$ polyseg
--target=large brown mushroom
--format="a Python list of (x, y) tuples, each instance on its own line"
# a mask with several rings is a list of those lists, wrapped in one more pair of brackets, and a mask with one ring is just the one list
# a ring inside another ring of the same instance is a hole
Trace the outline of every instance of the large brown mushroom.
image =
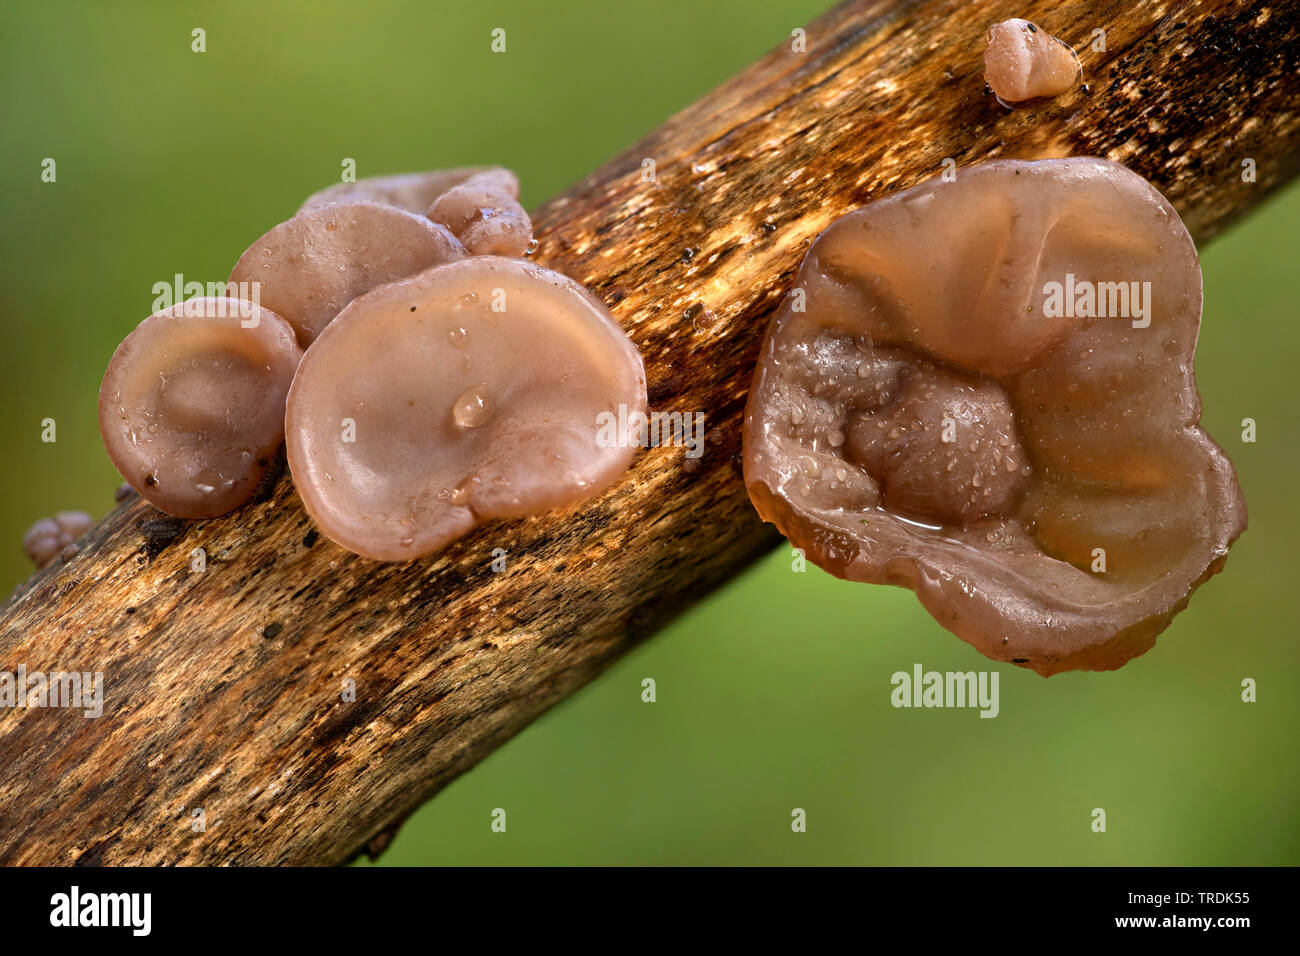
[(146, 499), (166, 513), (185, 518), (207, 518), (225, 514), (252, 497), (283, 441), (285, 400), (301, 353), (290, 324), (270, 310), (232, 298), (198, 298), (171, 307), (145, 318), (117, 348), (107, 368), (99, 394), (99, 425), (106, 450), (122, 477)]
[(301, 364), (289, 395), (286, 420), (288, 459), (293, 478), (309, 513), (329, 539), (358, 554), (381, 560), (407, 560), (434, 552), (487, 519), (523, 516), (575, 503), (605, 489), (627, 468), (637, 444), (600, 441), (601, 414), (645, 415), (645, 372), (638, 351), (606, 309), (574, 280), (522, 260), (484, 256), (468, 258), (374, 290), (350, 304), (314, 343)]
[(250, 297), (255, 289), (259, 302), (290, 321), (303, 348), (307, 348), (325, 326), (353, 299), (374, 287), (466, 256), (465, 248), (446, 228), (423, 217), (380, 203), (359, 201), (313, 206), (271, 229), (246, 250), (232, 270), (230, 281), (243, 294)]
[(1045, 675), (1071, 669), (1112, 669), (1147, 650), (1201, 582), (1218, 570), (1247, 519), (1230, 461), (1201, 429), (1193, 360), (1201, 312), (1201, 279), (1195, 247), (1174, 209), (1148, 182), (1119, 165), (1096, 159), (991, 162), (961, 171), (954, 183), (933, 180), (848, 214), (827, 229), (808, 252), (792, 292), (774, 317), (754, 378), (745, 421), (744, 476), (755, 507), (819, 565), (844, 579), (909, 586), (940, 623), (993, 659), (1023, 664)]

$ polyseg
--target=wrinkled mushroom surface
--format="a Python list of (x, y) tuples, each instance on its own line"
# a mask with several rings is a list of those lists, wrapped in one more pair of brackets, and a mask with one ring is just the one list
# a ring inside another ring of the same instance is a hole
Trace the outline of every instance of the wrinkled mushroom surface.
[(998, 23), (989, 28), (984, 58), (986, 83), (1005, 104), (1012, 105), (1039, 98), (1057, 96), (1071, 88), (1079, 77), (1080, 65), (1076, 55), (1071, 47), (1027, 20), (1015, 18)]
[(374, 287), (466, 256), (464, 246), (444, 227), (395, 207), (372, 202), (349, 202), (311, 207), (270, 230), (244, 251), (229, 277), (241, 294), (250, 295), (255, 282), (260, 303), (292, 323), (303, 349), (310, 345), (323, 328), (353, 299)]
[(508, 170), (497, 168), (475, 174), (446, 192), (433, 202), (428, 210), (428, 217), (450, 229), (473, 255), (519, 256), (524, 254), (532, 240), (532, 224), (526, 212), (517, 200), (519, 189), (517, 178)]
[(289, 322), (265, 308), (230, 298), (200, 298), (181, 303), (147, 317), (117, 348), (106, 371), (99, 394), (99, 426), (108, 455), (125, 480), (146, 499), (165, 512), (182, 518), (208, 518), (227, 513), (251, 497), (283, 439), (285, 401), (301, 352)]
[(993, 162), (960, 171), (954, 183), (932, 180), (837, 220), (811, 247), (790, 295), (774, 317), (754, 378), (745, 421), (744, 475), (755, 508), (819, 565), (842, 578), (910, 587), (939, 622), (991, 658), (1023, 664), (1045, 675), (1068, 669), (1110, 669), (1145, 651), (1201, 582), (1219, 568), (1247, 517), (1229, 460), (1202, 430), (1192, 364), (1202, 305), (1196, 249), (1174, 209), (1148, 182), (1117, 164), (1095, 159)]
[(473, 166), (425, 172), (372, 177), (362, 179), (355, 182), (334, 184), (309, 196), (300, 207), (299, 212), (315, 207), (340, 202), (369, 201), (393, 206), (422, 216), (437, 198), (475, 174), (492, 170), (498, 167)]
[(486, 519), (523, 516), (574, 503), (605, 489), (629, 466), (636, 444), (606, 445), (599, 440), (598, 417), (626, 406), (629, 414), (646, 411), (646, 384), (640, 354), (604, 306), (572, 279), (522, 260), (487, 256), (470, 258), (376, 289), (351, 304), (320, 336), (304, 358), (290, 392), (286, 418), (288, 463), (307, 510), (328, 538), (356, 553), (381, 560), (406, 560), (434, 552)]

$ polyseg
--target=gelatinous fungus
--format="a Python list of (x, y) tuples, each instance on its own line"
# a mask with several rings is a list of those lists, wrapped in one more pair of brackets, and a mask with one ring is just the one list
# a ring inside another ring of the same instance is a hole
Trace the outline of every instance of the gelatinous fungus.
[(289, 395), (286, 419), (288, 462), (304, 506), (326, 536), (355, 553), (381, 560), (406, 560), (433, 553), (486, 519), (523, 516), (574, 503), (607, 488), (629, 466), (636, 444), (601, 441), (598, 423), (604, 413), (645, 414), (645, 371), (638, 351), (605, 307), (572, 279), (519, 259), (479, 255), (374, 290), (351, 304), (328, 326), (304, 357)]
[(81, 511), (66, 511), (57, 513), (53, 517), (40, 519), (31, 526), (25, 534), (23, 540), (24, 551), (38, 568), (44, 567), (62, 554), (89, 530), (94, 521), (90, 515)]
[(253, 495), (273, 455), (283, 442), (285, 400), (301, 353), (290, 323), (270, 310), (245, 301), (227, 298), (200, 298), (181, 303), (147, 317), (116, 349), (99, 390), (99, 425), (107, 453), (126, 482), (160, 510), (182, 518), (208, 518), (228, 513)]
[(475, 174), (449, 190), (432, 203), (428, 211), (429, 218), (446, 226), (458, 237), (472, 255), (522, 256), (532, 240), (532, 224), (526, 212), (518, 202), (519, 186), (517, 178), (508, 170), (497, 168)]
[(1035, 99), (1056, 96), (1072, 88), (1080, 74), (1080, 65), (1073, 48), (1025, 19), (1010, 19), (990, 26), (987, 35), (987, 44), (984, 56), (985, 79), (992, 91), (1008, 106)]
[(1173, 207), (1144, 179), (1113, 162), (1085, 159), (992, 162), (960, 171), (955, 182), (930, 181), (846, 215), (825, 231), (808, 252), (791, 293), (774, 316), (751, 388), (744, 431), (744, 475), (754, 506), (817, 564), (844, 579), (909, 586), (939, 622), (991, 658), (1023, 664), (1045, 675), (1071, 669), (1112, 669), (1147, 650), (1200, 583), (1219, 569), (1247, 517), (1230, 461), (1203, 431), (1192, 364), (1202, 308), (1197, 251)]
[(393, 206), (422, 216), (438, 197), (476, 174), (493, 170), (500, 167), (473, 166), (417, 173), (398, 174), (365, 178), (355, 182), (335, 184), (310, 195), (300, 208), (300, 212), (314, 207), (341, 202), (368, 201)]
[(360, 201), (313, 206), (271, 229), (248, 248), (235, 265), (229, 278), (236, 291), (248, 298), (256, 288), (257, 301), (292, 323), (302, 347), (307, 348), (320, 332), (351, 300), (377, 286), (466, 256), (465, 248), (447, 229), (423, 217), (380, 203)]

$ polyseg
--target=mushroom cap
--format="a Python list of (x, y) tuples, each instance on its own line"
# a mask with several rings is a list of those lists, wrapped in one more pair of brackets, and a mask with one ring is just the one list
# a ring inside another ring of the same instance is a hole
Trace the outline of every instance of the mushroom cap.
[(268, 309), (232, 298), (197, 298), (157, 312), (143, 320), (118, 347), (110, 361), (100, 388), (98, 410), (100, 431), (110, 459), (126, 481), (157, 508), (180, 518), (208, 518), (228, 513), (252, 496), (283, 439), (285, 398), (302, 353), (289, 322)]
[[(938, 621), (991, 658), (1026, 665), (1045, 675), (1068, 669), (1110, 669), (1147, 650), (1199, 584), (1219, 568), (1246, 521), (1244, 502), (1228, 458), (1201, 429), (1193, 360), (1201, 313), (1201, 279), (1195, 247), (1173, 207), (1143, 178), (1108, 160), (995, 161), (960, 171), (954, 183), (932, 180), (846, 215), (828, 228), (808, 251), (792, 293), (774, 316), (753, 381), (744, 429), (744, 474), (754, 507), (822, 567), (844, 579), (909, 586)], [(1119, 309), (1120, 282), (1147, 282), (1146, 318)], [(1074, 310), (1048, 307), (1053, 282), (1076, 290)], [(1087, 288), (1104, 308), (1085, 309)]]
[(518, 200), (518, 181), (510, 171), (497, 168), (478, 173), (446, 192), (433, 202), (428, 210), (428, 218), (446, 226), (458, 237), (472, 255), (522, 256), (532, 242), (532, 222)]
[[(511, 175), (508, 170), (487, 166), (472, 166), (425, 172), (372, 177), (362, 179), (355, 182), (334, 184), (309, 196), (300, 207), (299, 212), (318, 206), (341, 202), (370, 201), (393, 206), (414, 213), (422, 215), (439, 196), (477, 173), (495, 170)], [(517, 197), (518, 189), (516, 180), (515, 193)]]
[[(245, 251), (231, 272), (230, 283), (257, 283), (259, 303), (283, 316), (293, 325), (302, 348), (307, 348), (325, 326), (353, 299), (374, 287), (466, 256), (465, 248), (445, 227), (395, 207), (372, 202), (350, 202), (315, 206), (272, 228)], [(235, 288), (242, 294), (254, 287), (240, 285)]]
[(1063, 41), (1047, 33), (1028, 20), (1014, 18), (992, 25), (988, 31), (984, 57), (986, 82), (996, 95), (1008, 105), (1043, 97), (1056, 96), (1071, 88), (1078, 78), (1081, 68), (1073, 49)]
[(304, 506), (326, 536), (354, 553), (381, 560), (407, 560), (434, 552), (487, 519), (523, 516), (581, 501), (608, 487), (630, 464), (636, 445), (608, 446), (598, 435), (599, 417), (625, 406), (629, 414), (646, 411), (646, 379), (639, 352), (604, 306), (573, 279), (522, 260), (485, 256), (465, 259), (377, 289), (353, 302), (328, 326), (305, 356), (289, 394), (286, 418), (288, 462)]

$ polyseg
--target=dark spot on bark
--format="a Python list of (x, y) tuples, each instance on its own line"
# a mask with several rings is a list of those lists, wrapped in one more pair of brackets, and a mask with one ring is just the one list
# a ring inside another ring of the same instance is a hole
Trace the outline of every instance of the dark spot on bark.
[(264, 626), (263, 633), (263, 637), (268, 640), (273, 640), (280, 634), (283, 628), (282, 624), (278, 622), (272, 622)]
[(144, 549), (147, 559), (152, 560), (184, 533), (185, 520), (155, 511), (155, 517), (147, 518), (140, 522), (139, 528), (144, 539)]
[(652, 406), (660, 404), (683, 389), (686, 383), (684, 377), (676, 373), (669, 374), (649, 384), (647, 389), (649, 402)]
[(698, 250), (692, 247), (688, 247), (681, 253), (681, 261), (684, 263), (689, 263), (694, 259), (697, 254)]
[(1028, 662), (1028, 658), (1013, 658), (1011, 662), (1019, 664)]
[(765, 235), (770, 235), (777, 230), (777, 224), (767, 221), (762, 223), (760, 228)]
[(252, 502), (258, 504), (262, 503), (273, 497), (277, 484), (285, 469), (286, 461), (286, 454), (283, 446), (263, 465), (265, 469), (252, 498)]
[(367, 841), (365, 848), (365, 852), (369, 859), (376, 860), (387, 848), (399, 831), (403, 821), (398, 822), (378, 832)]
[(319, 532), (314, 529), (308, 532), (304, 537), (302, 543), (304, 547), (310, 549), (319, 539)]
[(97, 867), (103, 865), (103, 857), (106, 847), (106, 841), (100, 841), (82, 852), (73, 862), (74, 867), (88, 866)]

